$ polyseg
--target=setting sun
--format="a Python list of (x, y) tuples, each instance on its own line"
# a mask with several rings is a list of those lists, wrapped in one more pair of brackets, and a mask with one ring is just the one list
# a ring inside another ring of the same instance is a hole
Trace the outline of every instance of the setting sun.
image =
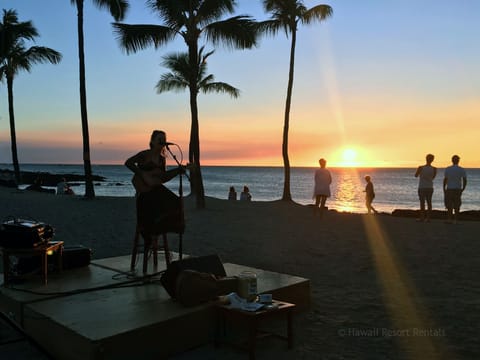
[(348, 148), (344, 149), (341, 156), (341, 160), (339, 165), (343, 167), (354, 167), (359, 165), (359, 163), (357, 159), (357, 151), (351, 148)]
[(343, 152), (343, 160), (346, 162), (354, 162), (356, 159), (357, 154), (355, 150), (351, 149), (345, 149)]

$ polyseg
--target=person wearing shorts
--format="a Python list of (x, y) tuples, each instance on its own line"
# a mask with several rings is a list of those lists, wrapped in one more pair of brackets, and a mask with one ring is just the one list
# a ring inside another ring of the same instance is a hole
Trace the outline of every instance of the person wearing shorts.
[(452, 165), (445, 169), (443, 185), (445, 205), (447, 209), (447, 223), (457, 223), (461, 205), (461, 196), (467, 185), (467, 178), (465, 169), (458, 165), (460, 158), (457, 154), (452, 157)]
[[(434, 189), (433, 185), (433, 181), (436, 176), (437, 172), (437, 168), (431, 165), (434, 159), (434, 154), (426, 154), (426, 164), (418, 167), (414, 177), (419, 177), (418, 193), (420, 204), (420, 218), (416, 221), (429, 222), (430, 220), (432, 209), (432, 198)], [(427, 204), (427, 212), (425, 209), (425, 204)]]

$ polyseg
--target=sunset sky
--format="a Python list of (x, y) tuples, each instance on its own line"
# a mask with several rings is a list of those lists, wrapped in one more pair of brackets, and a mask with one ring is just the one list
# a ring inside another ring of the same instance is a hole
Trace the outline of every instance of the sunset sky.
[[(292, 166), (317, 166), (319, 157), (327, 158), (329, 166), (345, 166), (414, 167), (424, 162), (425, 154), (434, 153), (437, 167), (449, 166), (451, 155), (458, 154), (464, 167), (480, 167), (479, 143), (480, 127), (480, 0), (447, 0), (333, 0), (325, 3), (333, 7), (334, 15), (323, 23), (299, 27), (296, 54), (295, 78), (291, 113), (289, 154)], [(170, 142), (178, 143), (187, 157), (190, 126), (188, 92), (157, 94), (154, 87), (166, 69), (160, 66), (162, 55), (187, 49), (181, 38), (160, 50), (151, 49), (128, 55), (123, 52), (113, 34), (109, 12), (95, 8), (90, 0), (85, 0), (85, 43), (88, 111), (92, 163), (97, 164), (121, 164), (128, 156), (147, 147), (151, 129), (164, 129)], [(254, 50), (231, 50), (220, 48), (209, 58), (208, 71), (219, 81), (227, 82), (241, 90), (240, 98), (234, 99), (222, 94), (198, 95), (202, 165), (236, 165), (283, 166), (281, 150), (290, 43), (283, 32), (274, 37), (264, 37)], [(40, 35), (35, 44), (50, 47), (62, 53), (63, 59), (59, 65), (43, 64), (33, 66), (31, 73), (22, 72), (15, 78), (14, 91), (18, 152), (20, 163), (82, 163), (82, 144), (79, 100), (76, 10), (69, 0), (0, 0), (0, 9), (16, 9), (21, 21), (32, 20)], [(11, 163), (6, 83), (0, 83), (0, 163)], [(132, 0), (125, 24), (160, 23), (157, 17), (146, 8), (144, 0)], [(259, 20), (267, 19), (259, 0), (239, 0), (236, 14), (248, 14)], [(304, 1), (307, 8), (323, 2)]]

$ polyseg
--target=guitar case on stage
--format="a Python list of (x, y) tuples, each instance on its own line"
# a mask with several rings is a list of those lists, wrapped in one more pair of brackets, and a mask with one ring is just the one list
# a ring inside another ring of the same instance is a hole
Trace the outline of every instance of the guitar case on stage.
[(210, 255), (197, 257), (191, 257), (171, 262), (166, 271), (161, 275), (160, 281), (165, 289), (172, 298), (176, 298), (176, 286), (177, 278), (183, 270), (194, 270), (198, 272), (212, 274), (219, 277), (225, 277), (226, 275), (225, 269), (218, 255), (214, 254)]

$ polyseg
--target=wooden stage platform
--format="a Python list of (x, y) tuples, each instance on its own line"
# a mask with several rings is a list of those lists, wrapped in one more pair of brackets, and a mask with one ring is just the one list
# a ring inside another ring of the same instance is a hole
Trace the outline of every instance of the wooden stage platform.
[[(24, 332), (44, 348), (53, 358), (61, 360), (84, 360), (161, 359), (213, 341), (216, 323), (212, 303), (187, 308), (172, 300), (159, 282), (159, 276), (153, 276), (147, 280), (142, 281), (127, 275), (130, 267), (130, 256), (117, 257), (95, 260), (87, 267), (49, 273), (47, 286), (42, 284), (40, 276), (32, 276), (27, 281), (7, 287), (0, 287), (0, 310), (22, 328)], [(234, 276), (248, 270), (257, 273), (258, 293), (273, 293), (273, 298), (294, 303), (301, 309), (310, 306), (310, 281), (304, 278), (261, 270), (225, 262), (224, 266), (228, 276)], [(159, 255), (159, 269), (166, 268)]]

